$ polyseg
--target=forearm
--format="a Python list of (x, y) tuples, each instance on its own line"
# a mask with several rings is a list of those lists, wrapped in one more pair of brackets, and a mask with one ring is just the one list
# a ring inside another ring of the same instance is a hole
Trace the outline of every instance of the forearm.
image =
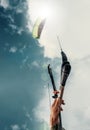
[(59, 117), (59, 113), (56, 112), (55, 114), (51, 113), (53, 114), (50, 114), (50, 127), (53, 128), (51, 127), (56, 126), (56, 124), (58, 124), (60, 122)]

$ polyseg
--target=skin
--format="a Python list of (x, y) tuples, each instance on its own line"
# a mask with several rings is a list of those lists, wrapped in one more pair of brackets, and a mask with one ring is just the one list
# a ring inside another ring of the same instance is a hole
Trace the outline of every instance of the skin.
[[(50, 126), (53, 127), (55, 125), (59, 123), (59, 115), (58, 117), (59, 113), (59, 112), (63, 111), (62, 106), (61, 108), (62, 103), (64, 106), (64, 103), (65, 105), (64, 100), (60, 99), (60, 97), (59, 97), (55, 99), (54, 100), (54, 101), (51, 107), (51, 108), (50, 112), (51, 110), (50, 117)], [(57, 91), (53, 92), (56, 93), (60, 93)]]

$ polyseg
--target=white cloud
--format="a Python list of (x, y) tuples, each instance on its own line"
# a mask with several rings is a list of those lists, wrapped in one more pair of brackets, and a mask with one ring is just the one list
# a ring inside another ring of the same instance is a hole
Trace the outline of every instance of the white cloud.
[(47, 88), (44, 89), (46, 89), (45, 93), (43, 98), (42, 96), (42, 98), (38, 105), (34, 110), (34, 113), (37, 120), (41, 122), (44, 121), (48, 123), (49, 125), (49, 116), (50, 112), (49, 109), (50, 111), (49, 101), (49, 97)]
[(6, 16), (9, 18), (12, 23), (14, 23), (14, 18), (10, 15)]
[(0, 6), (4, 6), (2, 7), (7, 8), (9, 7), (9, 1), (7, 0), (0, 0)]
[(39, 63), (37, 61), (33, 61), (32, 64), (34, 67), (39, 67)]
[(20, 130), (20, 128), (16, 123), (15, 125), (11, 125), (12, 130)]
[(17, 26), (13, 24), (9, 24), (10, 27), (14, 30), (18, 29), (17, 28)]
[[(13, 29), (13, 32), (14, 32), (18, 34), (21, 35), (24, 30), (23, 28), (19, 28), (19, 27), (17, 27), (15, 24), (9, 24), (9, 27)], [(13, 22), (15, 22), (13, 21)], [(10, 17), (9, 17), (10, 18)], [(12, 20), (13, 20), (13, 19)]]
[(25, 64), (29, 58), (27, 55), (23, 61), (23, 64)]
[[(86, 115), (89, 114), (90, 100), (90, 93), (89, 95), (90, 90), (89, 83), (90, 85), (89, 80), (89, 76), (90, 70), (89, 68), (90, 64), (90, 60), (89, 62), (90, 57), (86, 58), (81, 59), (83, 60), (78, 60), (75, 62), (73, 62), (72, 67), (73, 74), (71, 76), (69, 80), (71, 80), (70, 83), (68, 81), (68, 86), (66, 88), (64, 98), (66, 102), (65, 110), (64, 113), (63, 122), (66, 123), (67, 128), (70, 129), (72, 128), (73, 130), (76, 129), (80, 129), (84, 130), (89, 127), (88, 126), (89, 116)], [(90, 125), (89, 126), (90, 128)]]
[(90, 120), (90, 103), (86, 109), (85, 116), (87, 120)]
[(24, 28), (19, 28), (17, 32), (20, 36), (24, 30), (22, 29)]
[[(21, 70), (23, 67), (27, 67), (30, 68), (31, 67), (28, 63), (29, 56), (26, 56), (22, 61), (22, 65), (20, 66)], [(23, 53), (23, 49), (24, 49), (25, 48), (20, 49), (20, 53)]]
[(27, 46), (25, 45), (21, 48), (20, 48), (19, 52), (22, 53), (23, 53)]
[[(29, 120), (30, 121), (32, 121), (32, 118), (29, 111), (28, 111), (26, 107), (23, 107), (23, 108), (25, 115)], [(26, 123), (22, 126), (27, 127), (27, 124)]]
[(14, 46), (10, 48), (9, 51), (9, 52), (14, 53), (17, 51), (17, 47)]
[(26, 112), (26, 116), (31, 122), (32, 120), (32, 118), (28, 111)]
[(18, 8), (17, 8), (16, 12), (18, 13), (22, 13), (24, 11), (22, 9)]
[(30, 130), (27, 125), (27, 123), (26, 123), (22, 125), (22, 129), (25, 130)]

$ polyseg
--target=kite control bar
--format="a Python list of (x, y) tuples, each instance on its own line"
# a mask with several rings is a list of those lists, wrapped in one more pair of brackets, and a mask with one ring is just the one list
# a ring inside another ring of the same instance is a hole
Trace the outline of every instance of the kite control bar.
[(60, 48), (61, 52), (62, 60), (61, 73), (61, 86), (65, 86), (66, 82), (67, 79), (70, 73), (71, 67), (70, 62), (69, 64), (68, 59), (65, 53), (63, 52), (61, 44), (59, 37), (58, 35), (57, 38)]
[(61, 50), (62, 60), (61, 73), (61, 86), (65, 86), (66, 82), (67, 79), (69, 75), (71, 70), (71, 66), (69, 62), (68, 61), (66, 54), (62, 51)]
[[(61, 87), (62, 85), (61, 90), (61, 94), (60, 98), (62, 98), (64, 89), (63, 87), (65, 86), (66, 82), (71, 70), (71, 67), (70, 63), (69, 63), (65, 53), (62, 51), (61, 52), (62, 57), (62, 61), (61, 74)], [(48, 66), (48, 71), (52, 84), (54, 92), (55, 90), (56, 92), (56, 88), (53, 76), (51, 66), (50, 68), (50, 63)], [(57, 98), (59, 96), (56, 94), (54, 94), (53, 98)]]
[[(48, 71), (52, 84), (54, 92), (55, 90), (56, 92), (56, 88), (53, 76), (51, 66), (50, 68), (50, 63), (48, 66)], [(56, 94), (54, 94), (54, 96), (51, 97), (56, 98), (59, 96)]]
[[(71, 66), (68, 60), (66, 55), (62, 50), (61, 48), (62, 63), (61, 70), (61, 82), (60, 91), (61, 91), (60, 95), (60, 99), (62, 99), (64, 90), (64, 85), (65, 87), (66, 82), (71, 70)], [(52, 71), (51, 67), (50, 69), (50, 63), (48, 66), (48, 71), (52, 84), (54, 92), (55, 90), (56, 92), (56, 88), (53, 76)], [(60, 111), (59, 115), (60, 123), (59, 122), (59, 127), (55, 129), (59, 130), (63, 130), (62, 126), (61, 113)], [(53, 98), (57, 98), (59, 96), (56, 94), (54, 94)]]

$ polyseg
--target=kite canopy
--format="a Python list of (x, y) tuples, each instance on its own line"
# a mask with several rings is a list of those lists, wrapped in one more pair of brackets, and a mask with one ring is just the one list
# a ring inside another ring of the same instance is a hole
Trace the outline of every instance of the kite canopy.
[(46, 19), (44, 19), (38, 18), (35, 23), (32, 31), (32, 36), (35, 38), (39, 39), (41, 35), (41, 33), (45, 24)]

